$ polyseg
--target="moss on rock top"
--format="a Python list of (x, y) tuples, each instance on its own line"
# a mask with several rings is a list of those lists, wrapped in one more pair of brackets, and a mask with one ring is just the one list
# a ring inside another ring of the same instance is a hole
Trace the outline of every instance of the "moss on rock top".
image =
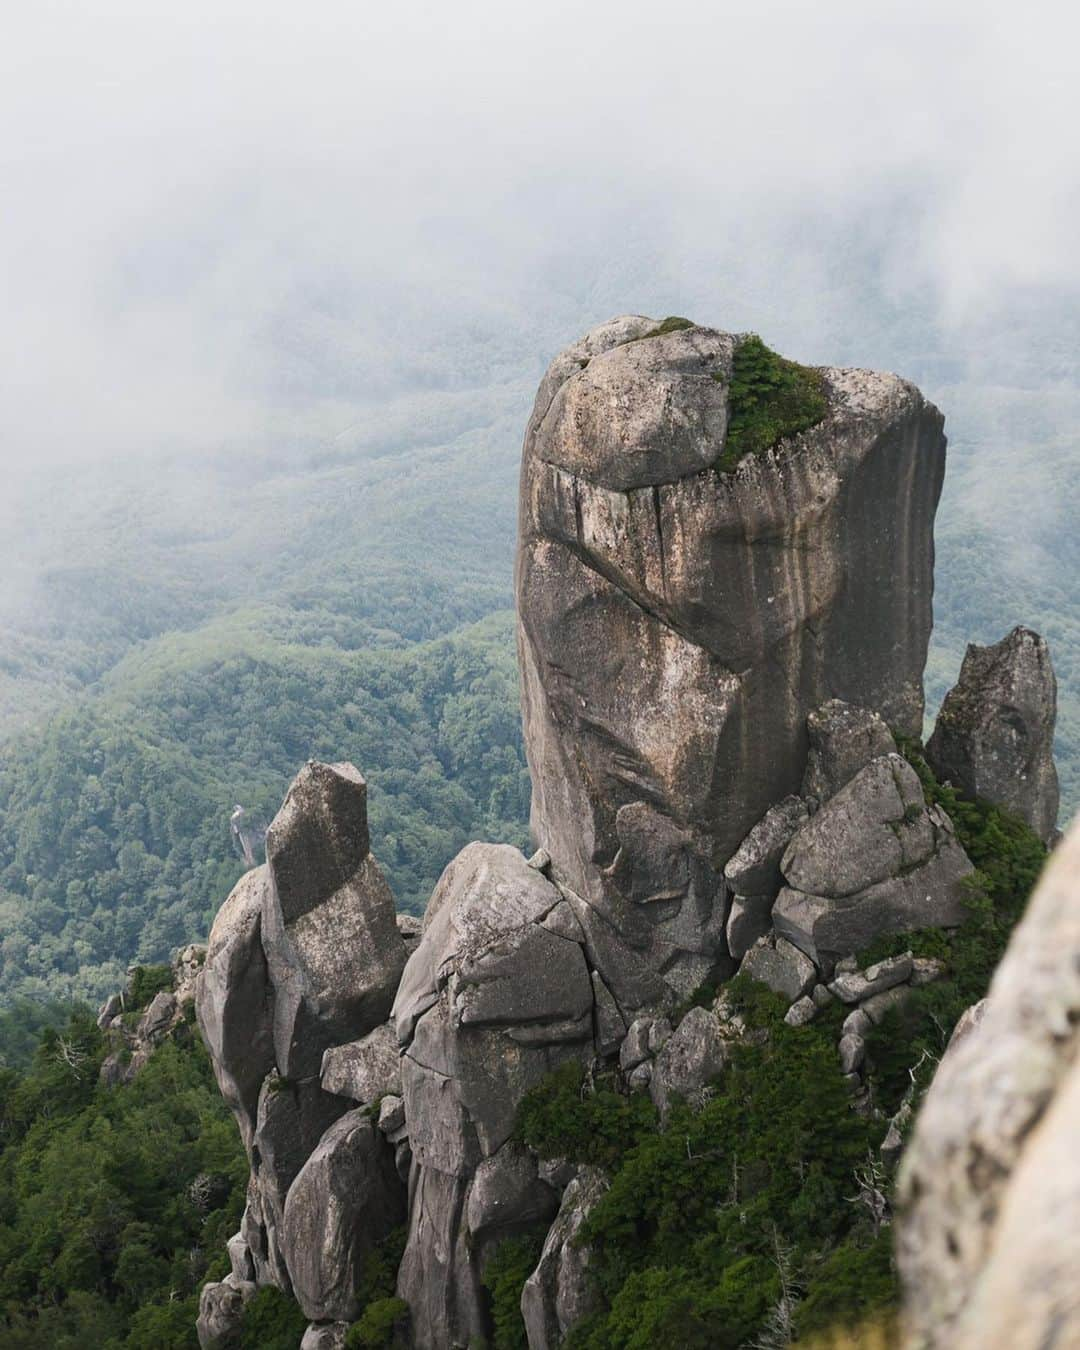
[(785, 438), (815, 427), (828, 412), (822, 372), (791, 361), (774, 352), (755, 334), (750, 334), (735, 347), (729, 394), (729, 417), (724, 452), (717, 465), (722, 472), (731, 472), (747, 453), (763, 453)]

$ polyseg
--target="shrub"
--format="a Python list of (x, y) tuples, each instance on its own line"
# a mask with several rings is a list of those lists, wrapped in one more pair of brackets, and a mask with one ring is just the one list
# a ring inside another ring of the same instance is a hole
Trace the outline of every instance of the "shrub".
[(171, 967), (167, 964), (137, 966), (131, 974), (127, 996), (125, 1000), (125, 1011), (129, 1013), (146, 1008), (156, 995), (163, 990), (171, 991), (173, 987), (173, 979)]
[(404, 1300), (394, 1296), (377, 1299), (368, 1305), (358, 1321), (352, 1326), (347, 1334), (345, 1344), (347, 1350), (390, 1350), (397, 1346), (406, 1344), (409, 1309)]
[(729, 395), (728, 423), (724, 452), (718, 466), (722, 472), (731, 472), (746, 454), (764, 452), (785, 438), (809, 429), (818, 424), (828, 411), (821, 372), (786, 359), (769, 349), (757, 335), (749, 335), (735, 347)]

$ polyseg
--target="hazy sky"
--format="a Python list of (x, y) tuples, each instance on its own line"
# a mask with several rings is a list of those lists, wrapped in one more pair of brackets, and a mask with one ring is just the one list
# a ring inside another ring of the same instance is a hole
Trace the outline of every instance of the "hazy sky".
[(582, 323), (625, 309), (679, 310), (700, 296), (694, 317), (735, 326), (761, 305), (797, 356), (832, 359), (858, 292), (869, 281), (897, 307), (959, 329), (1004, 323), (1017, 294), (1058, 297), (1080, 283), (1080, 90), (1076, 7), (1062, 3), (729, 3), (701, 1), (400, 4), (132, 0), (130, 4), (37, 1), (9, 8), (0, 58), (1, 272), (0, 453), (8, 470), (79, 456), (202, 450), (294, 434), (338, 435), (361, 409), (424, 391), (534, 378), (540, 363)]

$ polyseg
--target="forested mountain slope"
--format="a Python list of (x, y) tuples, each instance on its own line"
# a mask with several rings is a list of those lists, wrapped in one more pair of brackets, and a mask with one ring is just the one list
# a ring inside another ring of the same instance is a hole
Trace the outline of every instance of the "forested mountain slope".
[[(352, 757), (371, 779), (375, 845), (403, 907), (422, 907), (443, 864), (468, 837), (523, 840), (527, 814), (511, 626), (506, 616), (474, 624), (509, 607), (519, 445), (535, 378), (555, 331), (579, 326), (563, 304), (506, 330), (505, 315), (454, 333), (420, 370), (404, 365), (366, 405), (338, 369), (337, 433), (287, 424), (271, 447), (108, 468), (69, 466), (17, 482), (0, 510), (5, 528), (5, 581), (0, 599), (0, 997), (106, 993), (130, 960), (161, 959), (174, 944), (200, 934), (240, 868), (227, 832), (234, 803), (271, 815), (291, 775), (308, 756)], [(741, 307), (807, 359), (870, 360), (914, 377), (947, 414), (948, 474), (937, 522), (936, 624), (928, 673), (929, 711), (955, 677), (966, 641), (994, 641), (1018, 621), (1033, 624), (1049, 639), (1060, 682), (1058, 752), (1065, 820), (1080, 802), (1080, 597), (1076, 595), (1077, 439), (1066, 429), (1080, 418), (1061, 314), (1032, 310), (1009, 331), (949, 336), (924, 315), (901, 312), (878, 292), (851, 328), (748, 288)], [(834, 279), (836, 291), (870, 286), (856, 256), (851, 277)], [(388, 347), (383, 366), (406, 361), (407, 329)], [(317, 367), (333, 349), (324, 342), (307, 363)], [(625, 287), (623, 276), (605, 278), (608, 291)]]

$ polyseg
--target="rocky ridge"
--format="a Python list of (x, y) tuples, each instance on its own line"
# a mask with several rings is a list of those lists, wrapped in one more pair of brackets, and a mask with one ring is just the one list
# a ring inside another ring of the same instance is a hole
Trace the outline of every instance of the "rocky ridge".
[[(913, 986), (938, 977), (936, 964), (906, 954), (865, 966), (856, 955), (879, 937), (962, 924), (972, 867), (946, 814), (928, 802), (891, 732), (920, 730), (932, 583), (932, 521), (945, 460), (940, 414), (904, 381), (867, 372), (820, 371), (827, 409), (818, 425), (722, 468), (739, 336), (630, 316), (601, 327), (557, 357), (542, 384), (525, 440), (517, 582), (526, 742), (534, 782), (534, 857), (503, 845), (472, 843), (447, 865), (419, 926), (399, 915), (368, 842), (365, 781), (352, 765), (307, 764), (267, 833), (267, 862), (240, 880), (216, 919), (198, 983), (198, 1020), (252, 1163), (247, 1205), (226, 1281), (204, 1288), (198, 1329), (204, 1348), (220, 1343), (260, 1283), (293, 1292), (311, 1321), (311, 1344), (339, 1344), (360, 1309), (354, 1293), (366, 1254), (404, 1220), (408, 1231), (396, 1289), (409, 1310), (409, 1344), (424, 1350), (488, 1341), (491, 1313), (481, 1284), (488, 1261), (503, 1240), (545, 1226), (548, 1238), (521, 1300), (530, 1347), (554, 1346), (592, 1305), (588, 1251), (571, 1240), (605, 1184), (593, 1170), (541, 1161), (515, 1135), (516, 1112), (525, 1094), (566, 1062), (617, 1071), (627, 1091), (647, 1091), (659, 1111), (707, 1092), (747, 1028), (727, 1004), (722, 984), (739, 970), (786, 998), (789, 1025), (805, 1025), (836, 1000), (848, 1008), (836, 1052), (857, 1110), (873, 1111), (860, 1076), (866, 1031)], [(980, 754), (994, 737), (996, 684), (978, 687)], [(1049, 662), (1023, 669), (1033, 699), (1053, 708)], [(705, 983), (720, 987), (718, 997), (686, 1011), (686, 996)]]

